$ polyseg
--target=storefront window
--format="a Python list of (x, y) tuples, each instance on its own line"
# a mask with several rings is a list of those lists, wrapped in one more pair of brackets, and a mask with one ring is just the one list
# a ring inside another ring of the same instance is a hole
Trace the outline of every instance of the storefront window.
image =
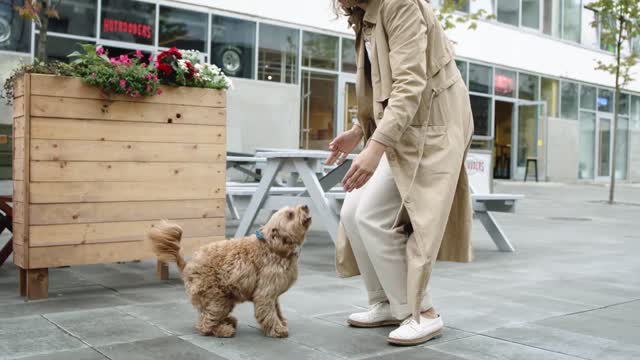
[(595, 87), (588, 86), (582, 85), (581, 88), (580, 109), (596, 110), (597, 92)]
[(212, 17), (211, 32), (211, 63), (217, 65), (229, 76), (254, 79), (254, 73), (256, 38), (256, 23), (251, 21), (213, 15)]
[(516, 92), (516, 72), (503, 69), (496, 68), (495, 73), (495, 78), (494, 82), (495, 86), (495, 96), (515, 97)]
[(640, 96), (632, 96), (631, 101), (631, 119), (630, 128), (634, 130), (640, 130)]
[(609, 90), (602, 89), (598, 89), (597, 105), (598, 111), (609, 112), (613, 112), (613, 92)]
[(469, 91), (474, 92), (485, 93), (490, 94), (493, 86), (492, 77), (492, 68), (487, 66), (470, 63), (469, 66)]
[[(55, 60), (63, 62), (69, 62), (68, 55), (75, 51), (83, 51), (80, 45), (89, 43), (94, 44), (93, 42), (83, 41), (78, 40), (59, 37), (49, 35), (47, 36), (46, 53), (48, 61)], [(39, 35), (36, 35), (35, 40), (36, 44), (36, 48), (35, 52), (38, 53), (38, 43)]]
[(457, 60), (456, 59), (456, 64), (460, 72), (464, 82), (467, 83), (467, 63), (463, 61)]
[(341, 71), (345, 72), (356, 73), (357, 69), (357, 64), (355, 44), (355, 40), (344, 38), (342, 40), (342, 67)]
[(515, 26), (519, 26), (520, 0), (497, 0), (497, 20), (502, 23), (509, 24)]
[(457, 11), (463, 12), (465, 13), (469, 13), (470, 9), (470, 0), (454, 0), (455, 4), (456, 2), (456, 7)]
[(303, 35), (302, 62), (302, 66), (331, 70), (337, 70), (338, 63), (339, 37), (309, 32), (304, 32)]
[(535, 75), (520, 73), (519, 76), (519, 99), (529, 100), (533, 101), (538, 100), (539, 88), (539, 77)]
[(65, 0), (60, 3), (58, 10), (59, 18), (50, 18), (48, 31), (81, 36), (96, 37), (97, 0)]
[(160, 7), (159, 28), (159, 47), (176, 47), (180, 49), (191, 50), (197, 50), (203, 52), (206, 50), (207, 27), (208, 15), (204, 13), (197, 12), (163, 6)]
[(540, 0), (522, 0), (522, 26), (532, 28), (536, 30), (540, 28)]
[(590, 26), (592, 25), (590, 24), (596, 20), (596, 15), (594, 11), (584, 8), (582, 10), (582, 18), (585, 25), (586, 26), (582, 26), (582, 44), (594, 48), (598, 48), (599, 44), (599, 32), (597, 27)]
[(615, 149), (616, 153), (615, 168), (615, 175), (617, 179), (626, 179), (627, 175), (628, 153), (629, 120), (627, 117), (620, 117), (618, 120), (618, 124), (616, 132), (616, 145)]
[(15, 6), (22, 5), (22, 0), (4, 0), (0, 2), (0, 50), (23, 52), (30, 52), (31, 30), (31, 23), (28, 21), (24, 21), (15, 10)]
[(261, 23), (260, 28), (259, 52), (258, 75), (259, 80), (287, 83), (297, 83), (298, 64), (299, 30)]
[(595, 113), (582, 111), (580, 115), (579, 126), (579, 166), (578, 175), (579, 179), (593, 179), (595, 174), (595, 148), (596, 144), (595, 140), (596, 118)]
[(561, 10), (562, 0), (544, 0), (543, 9), (543, 32), (548, 35), (559, 38), (561, 34)]
[(474, 122), (474, 135), (487, 137), (491, 136), (491, 125), (492, 123), (491, 118), (492, 98), (488, 97), (472, 95), (471, 94), (470, 99), (471, 105)]
[(154, 44), (155, 30), (155, 20), (156, 6), (155, 4), (129, 0), (102, 0), (101, 23), (101, 38), (111, 40), (150, 45)]
[(563, 39), (579, 43), (580, 42), (581, 28), (581, 15), (582, 9), (581, 4), (582, 0), (563, 0), (563, 10), (562, 14), (563, 20)]
[(559, 113), (559, 81), (557, 80), (545, 78), (541, 78), (541, 99), (547, 102), (548, 116), (553, 117), (558, 117)]
[(579, 84), (563, 81), (561, 84), (561, 116), (563, 119), (578, 120)]
[(619, 115), (624, 116), (628, 116), (629, 114), (629, 95), (627, 94), (620, 94), (619, 97), (618, 107)]

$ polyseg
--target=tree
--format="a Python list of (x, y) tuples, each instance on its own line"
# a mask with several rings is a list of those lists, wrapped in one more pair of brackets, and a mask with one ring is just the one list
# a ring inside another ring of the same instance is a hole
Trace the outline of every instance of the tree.
[[(636, 0), (600, 0), (589, 3), (585, 7), (596, 13), (596, 20), (591, 23), (593, 27), (600, 28), (601, 34), (600, 38), (603, 45), (614, 49), (614, 62), (610, 63), (599, 61), (594, 69), (607, 72), (615, 77), (615, 83), (613, 135), (612, 168), (610, 176), (609, 203), (613, 205), (615, 197), (615, 177), (617, 137), (620, 92), (629, 82), (633, 81), (631, 70), (638, 62), (640, 49), (632, 47), (632, 41), (640, 35), (640, 3)], [(624, 44), (628, 53), (623, 55)]]
[(445, 30), (449, 30), (455, 28), (457, 25), (466, 24), (469, 30), (475, 30), (477, 27), (477, 21), (482, 20), (490, 20), (496, 17), (483, 8), (472, 13), (470, 10), (470, 4), (476, 0), (443, 0), (440, 5), (437, 14), (438, 19)]
[(60, 18), (57, 9), (63, 0), (24, 0), (24, 6), (16, 6), (16, 10), (20, 15), (20, 16), (33, 22), (39, 27), (39, 34), (36, 57), (39, 61), (44, 62), (46, 61), (46, 56), (47, 34), (50, 18)]

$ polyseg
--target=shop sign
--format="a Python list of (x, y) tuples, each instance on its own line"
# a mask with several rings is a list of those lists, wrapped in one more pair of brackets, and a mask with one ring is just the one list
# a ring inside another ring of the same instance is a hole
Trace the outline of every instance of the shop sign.
[(150, 25), (130, 22), (107, 18), (104, 18), (102, 24), (102, 33), (124, 33), (147, 39), (152, 39), (152, 29)]
[(491, 193), (491, 174), (492, 168), (491, 164), (492, 160), (492, 154), (489, 152), (476, 152), (470, 151), (467, 156), (466, 162), (465, 164), (470, 184), (475, 194), (487, 194)]

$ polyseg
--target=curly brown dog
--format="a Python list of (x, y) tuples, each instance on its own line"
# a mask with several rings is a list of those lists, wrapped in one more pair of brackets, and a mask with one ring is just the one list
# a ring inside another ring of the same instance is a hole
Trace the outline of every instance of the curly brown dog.
[(288, 337), (288, 324), (280, 309), (278, 298), (294, 284), (298, 275), (298, 250), (304, 241), (306, 233), (311, 223), (308, 206), (287, 207), (276, 212), (257, 234), (240, 239), (223, 241), (209, 244), (198, 249), (187, 264), (180, 254), (180, 244), (182, 229), (177, 225), (164, 222), (153, 228), (148, 234), (155, 253), (159, 260), (165, 262), (176, 262), (182, 276), (186, 290), (199, 314), (196, 327), (200, 334), (221, 337), (234, 337), (238, 321), (230, 314), (236, 304), (248, 301), (254, 302), (255, 316), (266, 335), (272, 337)]

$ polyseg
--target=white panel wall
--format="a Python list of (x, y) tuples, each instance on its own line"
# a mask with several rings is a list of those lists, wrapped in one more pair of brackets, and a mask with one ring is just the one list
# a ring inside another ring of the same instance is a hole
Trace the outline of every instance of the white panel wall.
[(578, 121), (550, 118), (549, 121), (548, 147), (549, 157), (547, 167), (549, 181), (575, 182), (577, 178), (579, 166), (579, 136)]

